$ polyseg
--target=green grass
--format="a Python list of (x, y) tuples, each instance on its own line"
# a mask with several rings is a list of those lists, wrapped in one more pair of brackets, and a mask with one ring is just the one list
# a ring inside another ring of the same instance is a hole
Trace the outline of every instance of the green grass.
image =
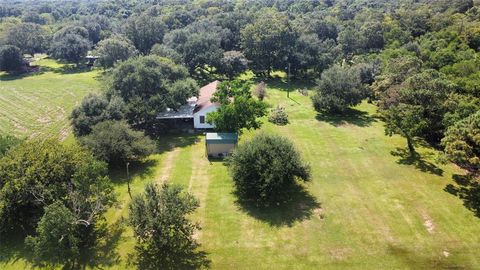
[(58, 138), (64, 141), (71, 133), (68, 117), (73, 108), (78, 104), (87, 93), (98, 91), (99, 81), (95, 78), (99, 75), (98, 71), (78, 70), (68, 65), (60, 64), (53, 60), (46, 58), (42, 58), (35, 63), (41, 66), (40, 72), (26, 74), (18, 76), (11, 76), (4, 73), (0, 75), (0, 134), (11, 134), (25, 138)]
[[(313, 169), (312, 182), (306, 185), (307, 195), (303, 194), (291, 208), (261, 213), (247, 211), (236, 203), (233, 184), (222, 162), (210, 162), (204, 158), (204, 141), (181, 143), (181, 147), (174, 147), (162, 154), (163, 160), (157, 167), (159, 174), (151, 180), (163, 179), (183, 186), (199, 198), (202, 207), (191, 217), (200, 223), (203, 228), (199, 233), (202, 249), (208, 252), (214, 269), (316, 269), (320, 268), (339, 269), (404, 269), (449, 268), (472, 269), (480, 267), (480, 261), (476, 252), (479, 248), (480, 220), (462, 205), (462, 201), (444, 190), (451, 181), (452, 175), (460, 172), (450, 165), (442, 166), (433, 162), (436, 154), (432, 149), (420, 148), (421, 160), (409, 161), (400, 150), (405, 149), (405, 141), (399, 137), (388, 137), (384, 135), (382, 122), (375, 116), (376, 109), (372, 104), (363, 103), (350, 117), (318, 117), (311, 107), (309, 98), (294, 92), (290, 93), (291, 100), (279, 89), (269, 89), (268, 103), (284, 106), (289, 114), (291, 123), (283, 128), (266, 122), (261, 131), (248, 132), (242, 136), (242, 143), (248, 140), (254, 133), (263, 131), (282, 134), (293, 140)], [(129, 245), (121, 245), (118, 250), (122, 255), (128, 253), (134, 243), (129, 234)], [(168, 138), (164, 143), (178, 144), (179, 138)], [(314, 197), (316, 204), (305, 204)], [(123, 264), (112, 268), (124, 268)]]
[[(376, 106), (364, 102), (347, 117), (317, 116), (311, 105), (310, 99), (294, 91), (286, 98), (285, 85), (277, 81), (269, 85), (267, 103), (284, 106), (290, 117), (290, 124), (280, 127), (266, 122), (261, 130), (243, 133), (240, 144), (246, 142), (257, 132), (277, 133), (290, 138), (312, 167), (312, 179), (290, 207), (261, 211), (244, 208), (237, 203), (231, 178), (222, 162), (209, 162), (205, 157), (203, 136), (169, 136), (160, 140), (161, 153), (151, 157), (145, 165), (132, 170), (132, 194), (140, 193), (146, 183), (153, 181), (160, 184), (166, 181), (183, 186), (200, 200), (200, 207), (191, 217), (203, 227), (197, 236), (212, 262), (212, 269), (441, 269), (445, 268), (466, 269), (480, 269), (479, 249), (480, 219), (464, 206), (461, 199), (445, 191), (446, 186), (453, 183), (452, 176), (463, 173), (452, 165), (440, 165), (435, 162), (437, 151), (419, 146), (419, 158), (410, 160), (405, 153), (406, 141), (399, 136), (389, 137), (384, 135), (383, 124), (376, 116)], [(124, 171), (120, 169), (112, 174), (118, 196), (118, 205), (107, 212), (106, 217), (113, 229), (123, 224), (127, 216), (129, 199)], [(126, 225), (111, 249), (119, 258), (105, 269), (129, 269), (126, 260), (135, 243), (130, 229)], [(21, 259), (0, 264), (1, 269), (25, 269), (25, 260)]]

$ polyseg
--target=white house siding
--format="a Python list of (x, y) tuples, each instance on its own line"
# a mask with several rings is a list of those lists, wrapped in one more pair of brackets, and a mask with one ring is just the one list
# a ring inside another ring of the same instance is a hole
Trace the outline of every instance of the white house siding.
[[(194, 128), (199, 129), (205, 129), (214, 128), (214, 125), (211, 125), (206, 122), (207, 118), (207, 114), (209, 113), (217, 110), (219, 106), (217, 105), (211, 105), (211, 106), (204, 108), (201, 110), (195, 113), (194, 114)], [(205, 116), (205, 123), (201, 124), (200, 121), (200, 116)]]

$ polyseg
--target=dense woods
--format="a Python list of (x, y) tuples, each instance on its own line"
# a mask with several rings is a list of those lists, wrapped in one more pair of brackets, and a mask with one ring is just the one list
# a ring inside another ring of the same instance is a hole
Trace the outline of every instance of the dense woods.
[[(223, 81), (212, 101), (223, 105), (205, 119), (222, 132), (240, 132), (260, 128), (269, 108), (263, 100), (268, 94), (265, 82), (282, 73), (288, 82), (299, 82), (314, 85), (309, 98), (319, 116), (347, 116), (357, 113), (353, 107), (365, 100), (376, 105), (387, 135), (401, 135), (411, 157), (415, 157), (417, 144), (426, 144), (441, 151), (444, 157), (477, 178), (480, 171), (480, 2), (471, 0), (298, 0), (240, 0), (236, 1), (138, 0), (29, 1), (3, 0), (0, 9), (0, 70), (13, 74), (28, 72), (30, 57), (40, 53), (79, 69), (87, 67), (87, 55), (96, 58), (94, 68), (101, 70), (102, 93), (87, 95), (69, 115), (77, 143), (71, 146), (52, 141), (23, 141), (0, 134), (0, 239), (17, 230), (32, 253), (32, 262), (40, 266), (64, 266), (72, 268), (89, 263), (84, 258), (102, 239), (101, 226), (102, 215), (114, 203), (115, 197), (108, 174), (109, 167), (127, 166), (156, 152), (156, 144), (151, 138), (160, 138), (166, 129), (155, 119), (160, 111), (180, 108), (189, 97), (198, 95), (199, 86), (217, 79)], [(198, 208), (197, 199), (175, 187), (148, 185), (143, 195), (134, 197), (128, 223), (134, 227), (136, 264), (140, 269), (173, 268), (179, 265), (189, 268), (204, 267), (209, 265), (193, 235), (198, 226), (185, 218)], [(229, 161), (229, 169), (239, 195), (258, 204), (269, 205), (284, 203), (291, 187), (298, 187), (297, 180), (310, 180), (310, 166), (305, 164), (293, 144), (285, 138), (262, 134), (238, 148)], [(289, 117), (283, 108), (272, 109), (269, 121), (278, 125), (288, 125)], [(259, 83), (255, 87), (238, 77), (247, 72)], [(166, 209), (164, 205), (178, 207), (178, 211)]]

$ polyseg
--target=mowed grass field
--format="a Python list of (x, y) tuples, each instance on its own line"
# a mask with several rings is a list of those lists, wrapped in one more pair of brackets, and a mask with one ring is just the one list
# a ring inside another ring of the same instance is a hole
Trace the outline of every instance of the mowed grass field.
[[(290, 118), (290, 124), (280, 127), (266, 122), (260, 130), (243, 133), (240, 144), (247, 141), (257, 132), (267, 132), (280, 134), (291, 139), (312, 168), (312, 178), (288, 208), (279, 208), (262, 211), (246, 208), (237, 204), (232, 181), (223, 162), (211, 162), (205, 158), (204, 139), (202, 135), (168, 136), (159, 141), (161, 152), (153, 156), (143, 165), (132, 170), (132, 194), (139, 194), (147, 182), (180, 184), (200, 200), (200, 208), (190, 217), (204, 228), (196, 235), (211, 260), (211, 269), (480, 269), (480, 219), (464, 206), (461, 199), (445, 191), (446, 186), (453, 183), (452, 176), (463, 173), (452, 165), (440, 165), (435, 162), (436, 151), (419, 146), (420, 158), (412, 160), (405, 155), (405, 142), (403, 138), (385, 136), (382, 122), (376, 115), (376, 106), (364, 102), (347, 117), (335, 117), (317, 116), (308, 97), (292, 91), (287, 99), (284, 84), (272, 82), (269, 86), (267, 101), (272, 106), (285, 106)], [(118, 204), (107, 212), (106, 219), (113, 233), (107, 242), (102, 260), (105, 269), (134, 269), (126, 262), (135, 242), (131, 231), (125, 224), (129, 200), (126, 178), (122, 170), (112, 174), (118, 196)], [(0, 263), (0, 269), (19, 269), (30, 268), (21, 257)]]
[(72, 110), (82, 99), (87, 93), (98, 91), (99, 83), (95, 78), (99, 75), (98, 71), (77, 70), (67, 65), (60, 64), (51, 59), (41, 58), (35, 63), (41, 67), (40, 72), (27, 74), (20, 76), (10, 76), (4, 73), (0, 75), (0, 134), (11, 134), (25, 138), (58, 138), (63, 140), (71, 134), (71, 130), (68, 118)]

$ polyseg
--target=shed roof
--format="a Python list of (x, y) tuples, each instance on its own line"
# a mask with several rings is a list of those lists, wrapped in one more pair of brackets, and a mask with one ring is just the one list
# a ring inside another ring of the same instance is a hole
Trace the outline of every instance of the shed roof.
[(206, 141), (209, 143), (237, 143), (238, 139), (238, 134), (236, 133), (206, 133)]

